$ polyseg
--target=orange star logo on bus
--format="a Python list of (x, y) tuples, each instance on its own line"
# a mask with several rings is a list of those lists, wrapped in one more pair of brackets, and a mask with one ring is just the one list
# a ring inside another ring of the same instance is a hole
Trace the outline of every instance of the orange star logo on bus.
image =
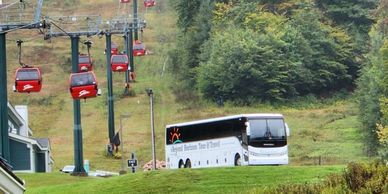
[(174, 128), (170, 133), (170, 137), (169, 141), (173, 144), (177, 143), (181, 143), (183, 142), (179, 139), (181, 134), (180, 135), (179, 128)]

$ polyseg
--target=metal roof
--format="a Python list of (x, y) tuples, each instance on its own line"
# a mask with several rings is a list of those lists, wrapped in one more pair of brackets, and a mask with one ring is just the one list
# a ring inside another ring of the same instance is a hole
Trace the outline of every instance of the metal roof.
[(49, 139), (47, 138), (32, 138), (34, 139), (44, 148), (48, 148), (50, 143), (49, 144)]
[(173, 127), (178, 127), (191, 125), (198, 124), (209, 123), (219, 121), (229, 120), (241, 118), (255, 119), (262, 118), (283, 118), (283, 116), (282, 114), (270, 113), (255, 113), (253, 114), (244, 114), (236, 115), (221, 117), (214, 118), (208, 119), (199, 120), (187, 122), (179, 123), (167, 125), (166, 128)]
[(18, 182), (16, 183), (20, 184), (21, 188), (24, 190), (26, 189), (23, 187), (24, 183), (21, 179), (14, 174), (10, 168), (9, 164), (2, 158), (0, 156), (0, 168), (2, 169), (11, 176), (13, 181)]

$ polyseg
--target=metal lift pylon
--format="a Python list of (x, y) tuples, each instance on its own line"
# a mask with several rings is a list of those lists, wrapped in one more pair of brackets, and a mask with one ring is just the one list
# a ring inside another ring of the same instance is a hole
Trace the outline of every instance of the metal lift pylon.
[(46, 28), (45, 21), (41, 19), (41, 12), (43, 4), (43, 0), (36, 0), (36, 8), (34, 11), (33, 3), (29, 4), (29, 2), (22, 0), (15, 0), (14, 2), (6, 5), (0, 5), (0, 15), (1, 13), (0, 22), (0, 158), (4, 161), (10, 161), (10, 153), (8, 123), (8, 108), (7, 85), (7, 75), (6, 52), (6, 34), (9, 32), (22, 29), (39, 29)]

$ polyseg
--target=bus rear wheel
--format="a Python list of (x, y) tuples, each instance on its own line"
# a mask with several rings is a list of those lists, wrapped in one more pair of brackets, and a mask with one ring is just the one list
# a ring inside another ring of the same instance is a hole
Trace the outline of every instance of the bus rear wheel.
[(178, 166), (178, 168), (184, 168), (185, 167), (185, 163), (184, 165), (183, 160), (180, 160)]
[(187, 159), (185, 164), (185, 168), (191, 168), (191, 163), (190, 159)]
[(240, 154), (237, 153), (235, 156), (234, 163), (235, 166), (241, 166), (241, 159)]
[(187, 159), (185, 164), (185, 168), (191, 168), (191, 163), (190, 159)]

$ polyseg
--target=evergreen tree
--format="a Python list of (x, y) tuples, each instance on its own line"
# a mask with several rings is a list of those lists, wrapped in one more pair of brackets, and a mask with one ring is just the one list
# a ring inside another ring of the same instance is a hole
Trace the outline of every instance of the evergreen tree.
[(388, 84), (387, 71), (388, 73), (388, 31), (387, 14), (388, 0), (381, 0), (376, 16), (377, 22), (370, 32), (371, 48), (367, 58), (369, 63), (366, 64), (362, 70), (360, 78), (358, 82), (358, 93), (360, 104), (360, 117), (362, 124), (362, 128), (365, 133), (366, 144), (368, 147), (368, 153), (372, 155), (376, 154), (380, 149), (380, 153), (386, 160), (388, 156), (387, 149), (388, 151), (388, 142), (386, 134), (388, 123), (388, 106), (387, 102), (388, 92), (387, 88)]

